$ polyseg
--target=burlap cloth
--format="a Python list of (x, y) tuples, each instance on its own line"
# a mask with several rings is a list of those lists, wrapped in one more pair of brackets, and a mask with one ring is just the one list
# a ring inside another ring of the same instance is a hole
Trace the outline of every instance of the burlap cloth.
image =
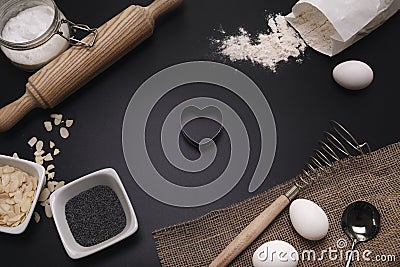
[[(230, 266), (252, 266), (252, 256), (255, 250), (263, 243), (274, 240), (283, 240), (293, 245), (300, 254), (299, 266), (344, 266), (345, 256), (340, 257), (340, 253), (344, 254), (350, 247), (350, 241), (342, 231), (340, 223), (342, 214), (346, 206), (355, 201), (362, 200), (369, 202), (376, 206), (381, 215), (381, 230), (376, 238), (364, 243), (360, 243), (357, 247), (360, 257), (358, 262), (354, 262), (352, 266), (400, 266), (400, 142), (366, 155), (340, 161), (336, 163), (333, 167), (327, 168), (327, 172), (310, 187), (301, 192), (299, 198), (305, 198), (315, 202), (326, 212), (330, 223), (330, 228), (327, 236), (322, 241), (308, 241), (298, 235), (292, 227), (288, 213), (288, 209), (284, 210), (278, 218), (244, 252), (235, 259)], [(290, 181), (284, 184), (279, 185), (261, 194), (224, 209), (213, 211), (197, 219), (153, 232), (161, 265), (170, 267), (191, 266), (208, 266), (213, 259), (229, 244), (240, 231), (275, 199), (289, 189), (294, 181)], [(314, 250), (316, 254), (316, 260), (311, 256), (309, 261), (306, 255), (302, 261), (302, 250)], [(335, 253), (330, 258), (326, 254), (321, 261), (321, 252), (330, 248), (337, 251), (335, 260)], [(396, 261), (376, 262), (377, 257), (382, 258), (389, 255), (395, 255)], [(362, 254), (366, 249), (373, 252), (365, 256), (371, 261), (363, 260)], [(337, 248), (343, 247), (343, 240), (347, 240), (347, 247), (341, 250)]]

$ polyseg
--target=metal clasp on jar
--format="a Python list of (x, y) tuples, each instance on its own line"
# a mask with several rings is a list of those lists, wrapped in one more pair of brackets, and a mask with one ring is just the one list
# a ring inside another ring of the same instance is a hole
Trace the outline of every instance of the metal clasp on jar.
[[(66, 19), (62, 19), (60, 22), (59, 27), (57, 33), (58, 34), (69, 42), (71, 45), (76, 46), (89, 47), (87, 48), (93, 47), (95, 43), (97, 38), (98, 32), (97, 28), (92, 28), (87, 25), (83, 24), (77, 24), (70, 21)], [(88, 33), (88, 37), (90, 34), (92, 37), (89, 41), (85, 41), (77, 39), (75, 36), (78, 31)], [(65, 36), (63, 32), (60, 29), (62, 24), (67, 24), (69, 28), (71, 33), (71, 37), (69, 37)]]

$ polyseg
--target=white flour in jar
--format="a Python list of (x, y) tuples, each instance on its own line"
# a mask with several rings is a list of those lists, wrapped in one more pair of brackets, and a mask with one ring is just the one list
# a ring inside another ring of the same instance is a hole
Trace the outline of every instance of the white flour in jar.
[[(31, 41), (45, 34), (50, 27), (54, 19), (55, 10), (47, 6), (40, 5), (22, 11), (8, 21), (4, 27), (1, 34), (4, 40), (14, 43), (22, 43)], [(36, 48), (24, 50), (14, 50), (2, 47), (2, 49), (6, 56), (14, 63), (28, 70), (34, 70), (41, 67), (53, 59), (68, 48), (69, 42), (57, 34), (43, 44)], [(68, 38), (69, 34), (68, 25), (64, 24), (61, 26), (61, 30)]]
[(275, 15), (271, 15), (268, 20), (268, 25), (271, 32), (258, 34), (253, 42), (247, 31), (241, 27), (239, 30), (239, 35), (226, 37), (221, 40), (213, 40), (219, 47), (219, 52), (220, 54), (228, 57), (233, 62), (237, 61), (248, 60), (254, 63), (259, 64), (276, 72), (277, 64), (280, 62), (287, 62), (291, 58), (296, 58), (298, 62), (301, 62), (300, 58), (303, 54), (306, 48), (306, 44), (296, 32), (286, 21), (284, 16), (279, 14)]

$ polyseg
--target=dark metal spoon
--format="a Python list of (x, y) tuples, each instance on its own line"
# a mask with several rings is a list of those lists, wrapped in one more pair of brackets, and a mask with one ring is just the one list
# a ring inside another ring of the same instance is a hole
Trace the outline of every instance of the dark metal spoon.
[(378, 234), (380, 226), (380, 215), (378, 211), (372, 204), (363, 201), (359, 201), (351, 204), (346, 208), (342, 216), (342, 228), (347, 235), (352, 239), (351, 251), (346, 264), (346, 267), (350, 266), (352, 261), (355, 245), (360, 242), (364, 242), (369, 240), (373, 238)]

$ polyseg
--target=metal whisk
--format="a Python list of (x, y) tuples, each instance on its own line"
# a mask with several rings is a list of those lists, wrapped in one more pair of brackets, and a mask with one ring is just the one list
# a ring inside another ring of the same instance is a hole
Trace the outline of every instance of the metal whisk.
[(333, 129), (333, 133), (329, 132), (324, 132), (325, 138), (319, 142), (319, 149), (314, 150), (314, 155), (310, 157), (310, 160), (305, 169), (303, 169), (302, 174), (297, 177), (293, 186), (283, 195), (279, 197), (250, 223), (214, 260), (209, 266), (216, 267), (226, 266), (231, 262), (259, 236), (272, 222), (304, 188), (309, 186), (324, 173), (328, 171), (326, 167), (332, 167), (337, 161), (340, 165), (340, 159), (347, 157), (351, 158), (355, 155), (361, 155), (372, 152), (367, 142), (360, 144), (357, 141), (349, 131), (336, 121), (330, 121)]
[[(335, 133), (324, 132), (325, 140), (319, 141), (320, 149), (314, 149), (314, 156), (311, 156), (308, 164), (307, 162), (306, 169), (301, 170), (303, 175), (299, 175), (296, 179), (295, 185), (284, 195), (291, 201), (297, 196), (300, 190), (311, 185), (313, 181), (319, 178), (322, 173), (326, 173), (326, 166), (332, 167), (335, 161), (340, 162), (340, 159), (344, 157), (354, 157), (353, 152), (357, 155), (362, 155), (371, 152), (370, 146), (366, 142), (359, 144), (352, 134), (343, 126), (336, 121), (332, 120), (330, 122)], [(347, 145), (351, 150), (347, 149)]]

